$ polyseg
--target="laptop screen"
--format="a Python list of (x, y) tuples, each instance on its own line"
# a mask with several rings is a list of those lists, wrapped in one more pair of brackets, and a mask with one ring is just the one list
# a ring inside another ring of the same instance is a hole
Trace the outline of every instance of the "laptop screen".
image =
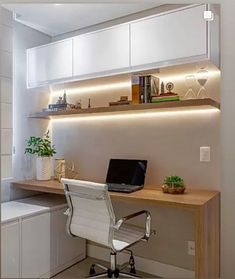
[(145, 176), (147, 165), (147, 160), (139, 160), (117, 159), (110, 159), (109, 166), (106, 179), (106, 183), (126, 184), (135, 185), (140, 185), (138, 186), (144, 185)]

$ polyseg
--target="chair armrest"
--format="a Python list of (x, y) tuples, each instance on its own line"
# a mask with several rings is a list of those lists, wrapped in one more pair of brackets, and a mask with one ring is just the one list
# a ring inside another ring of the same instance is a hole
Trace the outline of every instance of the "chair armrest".
[(150, 228), (151, 224), (151, 217), (150, 212), (146, 210), (142, 210), (142, 211), (137, 212), (124, 217), (118, 220), (114, 226), (115, 229), (119, 229), (125, 222), (136, 217), (144, 214), (146, 216), (145, 223), (145, 235), (144, 239), (146, 239), (147, 240), (150, 236), (151, 232)]

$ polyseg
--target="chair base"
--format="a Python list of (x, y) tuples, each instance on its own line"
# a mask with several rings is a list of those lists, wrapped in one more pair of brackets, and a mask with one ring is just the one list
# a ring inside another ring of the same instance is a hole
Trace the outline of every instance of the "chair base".
[[(141, 278), (141, 277), (134, 274), (123, 272), (119, 272), (117, 277), (114, 275), (115, 278), (121, 277), (128, 278)], [(113, 276), (110, 277), (108, 273), (109, 272), (104, 272), (102, 273), (97, 273), (97, 274), (86, 277), (87, 278), (105, 278), (103, 277), (108, 278), (106, 277), (110, 278), (113, 278)]]
[[(116, 254), (115, 252), (111, 252), (110, 254), (111, 258), (110, 264), (110, 268), (108, 268), (100, 264), (96, 263), (91, 265), (89, 275), (89, 276), (85, 278), (104, 278), (102, 277), (115, 278), (121, 277), (130, 278), (141, 278), (140, 276), (136, 275), (134, 258), (132, 253), (131, 251), (131, 256), (129, 262), (123, 265), (122, 266), (119, 270), (117, 267), (116, 262)], [(104, 272), (98, 273), (96, 273), (95, 268), (96, 266), (104, 270)], [(122, 268), (123, 269), (128, 266), (130, 266), (130, 272), (122, 272)]]

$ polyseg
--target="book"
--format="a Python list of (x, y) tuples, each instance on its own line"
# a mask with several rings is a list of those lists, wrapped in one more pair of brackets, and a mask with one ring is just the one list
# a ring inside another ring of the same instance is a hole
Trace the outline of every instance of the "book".
[(154, 103), (162, 102), (171, 101), (178, 101), (180, 100), (179, 96), (174, 96), (170, 97), (158, 97), (152, 98), (151, 102)]

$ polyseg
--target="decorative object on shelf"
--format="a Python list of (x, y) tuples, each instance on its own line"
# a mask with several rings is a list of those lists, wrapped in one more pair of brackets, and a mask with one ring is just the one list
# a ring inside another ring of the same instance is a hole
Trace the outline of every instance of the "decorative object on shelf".
[(159, 94), (164, 94), (165, 93), (165, 89), (164, 82), (161, 82), (161, 93)]
[(109, 102), (109, 106), (125, 105), (129, 105), (131, 103), (128, 99), (128, 96), (122, 96), (119, 98), (121, 99), (115, 102)]
[(64, 90), (63, 100), (63, 104), (67, 104), (67, 101), (66, 90)]
[(166, 89), (168, 90), (168, 93), (173, 93), (171, 92), (174, 88), (174, 84), (172, 82), (168, 82), (166, 85)]
[(185, 186), (184, 181), (181, 177), (177, 176), (169, 176), (164, 179), (164, 182), (162, 186), (162, 189), (164, 193), (177, 194), (183, 194), (185, 190)]
[(56, 158), (55, 160), (54, 167), (54, 179), (57, 180), (61, 181), (61, 178), (65, 178), (65, 159), (60, 159)]
[(61, 178), (63, 178), (78, 179), (78, 172), (76, 171), (75, 170), (74, 162), (70, 163), (72, 164), (70, 165), (64, 161), (66, 160), (64, 159), (55, 159), (54, 174), (54, 179), (60, 181), (61, 181)]
[(76, 109), (82, 109), (82, 103), (80, 99), (79, 102), (78, 101), (76, 105), (74, 105), (78, 108)]
[(51, 157), (55, 154), (56, 154), (55, 146), (51, 144), (50, 138), (49, 135), (49, 129), (44, 136), (43, 138), (33, 136), (32, 135), (28, 141), (27, 139), (27, 146), (25, 149), (25, 153), (34, 155), (35, 154), (37, 155), (36, 162), (36, 179), (39, 180), (50, 180), (51, 178)]
[(88, 100), (88, 108), (92, 108), (91, 107), (90, 97)]
[(152, 96), (151, 101), (152, 103), (156, 103), (170, 101), (179, 101), (180, 99), (178, 94), (171, 91), (174, 89), (174, 84), (172, 82), (168, 82), (166, 85), (166, 89), (169, 91), (165, 93), (161, 93), (161, 94), (156, 96)]
[(65, 163), (65, 166), (66, 178), (74, 179), (78, 179), (79, 178), (78, 173), (75, 169), (75, 166), (73, 161), (70, 166), (68, 163)]
[(197, 94), (197, 98), (208, 98), (207, 92), (205, 86), (209, 78), (209, 73), (206, 69), (202, 67), (203, 68), (200, 68), (196, 75), (197, 79), (198, 84), (199, 82), (200, 88)]
[(49, 103), (48, 108), (43, 108), (42, 111), (45, 112), (59, 111), (72, 110), (77, 110), (81, 109), (81, 102), (79, 102), (76, 104), (70, 104), (67, 102), (67, 98), (66, 91), (65, 89), (64, 92), (63, 97), (60, 96), (56, 102), (55, 104), (50, 104)]
[(194, 92), (193, 87), (194, 87), (196, 82), (195, 75), (186, 75), (185, 78), (185, 83), (188, 89), (185, 94), (183, 98), (183, 99), (187, 100), (188, 99), (196, 99), (197, 97), (196, 93)]

